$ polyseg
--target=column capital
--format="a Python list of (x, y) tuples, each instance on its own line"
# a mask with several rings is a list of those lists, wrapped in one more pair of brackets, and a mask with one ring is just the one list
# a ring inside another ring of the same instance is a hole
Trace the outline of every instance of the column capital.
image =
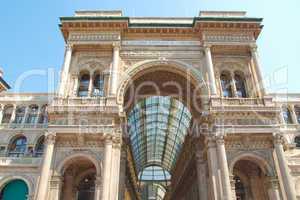
[(66, 43), (65, 46), (66, 51), (71, 51), (73, 47), (73, 44), (69, 43)]
[(256, 53), (258, 48), (256, 44), (250, 44), (249, 46), (252, 53)]
[(205, 143), (206, 143), (208, 148), (211, 148), (216, 147), (216, 136), (207, 136), (205, 139)]
[(54, 132), (49, 131), (45, 133), (45, 140), (47, 144), (54, 144), (56, 140), (56, 133)]
[(209, 50), (209, 52), (212, 46), (212, 44), (203, 44), (203, 46), (206, 52), (207, 51)]
[(224, 145), (225, 143), (224, 136), (222, 135), (218, 135), (220, 136), (214, 136), (216, 137), (216, 141), (217, 145)]
[(114, 42), (113, 41), (112, 46), (114, 50), (119, 50), (121, 46), (120, 42)]
[(284, 136), (283, 137), (282, 133), (275, 133), (273, 137), (274, 139), (274, 144), (279, 144), (283, 145), (285, 143)]

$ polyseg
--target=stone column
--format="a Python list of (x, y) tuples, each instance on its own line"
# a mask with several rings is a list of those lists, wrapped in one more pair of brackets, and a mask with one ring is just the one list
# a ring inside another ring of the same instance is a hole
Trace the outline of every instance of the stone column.
[(65, 96), (65, 92), (68, 76), (69, 71), (70, 69), (72, 53), (72, 46), (71, 44), (67, 44), (65, 48), (64, 64), (63, 65), (61, 74), (61, 78), (59, 90), (59, 95), (61, 96)]
[(27, 120), (29, 107), (30, 106), (26, 106), (24, 115), (22, 120), (22, 124), (26, 123), (26, 118)]
[(260, 91), (259, 91), (262, 97), (266, 94), (265, 91), (265, 89), (262, 75), (261, 70), (260, 61), (259, 63), (259, 58), (257, 50), (257, 46), (256, 45), (252, 45), (251, 47), (250, 45), (251, 51), (251, 55), (253, 59), (254, 63), (254, 71), (256, 72), (257, 78), (258, 83), (257, 83), (259, 86)]
[(90, 78), (88, 91), (88, 95), (90, 98), (93, 94), (92, 95), (93, 91), (93, 75), (94, 74), (90, 73)]
[(10, 123), (9, 121), (10, 124), (14, 122), (16, 114), (16, 109), (17, 107), (14, 103), (13, 108), (13, 110), (11, 116)]
[(50, 174), (51, 170), (51, 165), (54, 149), (56, 134), (54, 133), (48, 132), (45, 136), (45, 146), (43, 163), (40, 176), (37, 194), (37, 200), (45, 200), (47, 196), (48, 187)]
[(233, 73), (230, 73), (230, 82), (231, 86), (232, 94), (233, 97), (237, 97), (237, 91), (235, 82), (234, 75)]
[(109, 94), (112, 95), (116, 95), (118, 85), (119, 67), (119, 61), (120, 57), (119, 54), (120, 48), (120, 44), (118, 43), (114, 43), (113, 46), (113, 57), (111, 70), (110, 75), (110, 87), (109, 85), (110, 90)]
[(36, 116), (35, 125), (39, 122), (39, 121), (41, 114), (41, 110), (43, 105), (38, 105), (37, 118)]
[(210, 191), (211, 195), (210, 195), (212, 200), (217, 200), (221, 198), (222, 196), (222, 192), (221, 185), (219, 181), (218, 165), (218, 161), (216, 145), (215, 138), (212, 137), (208, 137), (207, 142), (208, 165), (209, 171), (210, 187)]
[(224, 139), (223, 136), (218, 136), (216, 141), (217, 143), (217, 149), (221, 173), (222, 179), (221, 177), (222, 183), (223, 193), (223, 197), (222, 199), (226, 200), (230, 200), (232, 199), (231, 192), (231, 187), (229, 174), (227, 158), (226, 154), (225, 145)]
[(274, 144), (277, 160), (278, 158), (278, 163), (280, 171), (280, 173), (282, 177), (283, 184), (287, 198), (290, 200), (296, 200), (296, 194), (294, 184), (292, 178), (290, 174), (290, 170), (288, 166), (287, 162), (285, 158), (283, 146), (284, 140), (282, 135), (280, 134), (276, 134), (274, 138)]
[(110, 200), (110, 190), (111, 174), (111, 170), (112, 152), (112, 148), (113, 144), (112, 139), (111, 137), (107, 137), (105, 140), (105, 149), (104, 162), (103, 179), (102, 184), (103, 182), (103, 187), (102, 200)]
[(101, 177), (99, 174), (97, 177), (96, 175), (95, 184), (95, 195), (94, 199), (96, 200), (100, 200), (101, 198), (101, 190), (102, 192), (101, 188), (102, 186), (101, 181)]
[(45, 199), (52, 200), (60, 200), (61, 192), (63, 181), (62, 182), (63, 178), (60, 176), (52, 176), (50, 183), (50, 193), (49, 198), (47, 198)]
[(269, 177), (267, 181), (268, 187), (268, 193), (269, 199), (274, 200), (280, 200), (281, 198), (280, 199), (279, 188), (279, 183), (277, 178), (273, 177)]
[(295, 110), (295, 106), (293, 105), (292, 104), (289, 108), (290, 114), (291, 112), (291, 116), (293, 123), (294, 124), (298, 124), (298, 121), (297, 116)]
[(198, 152), (197, 155), (196, 159), (197, 167), (198, 185), (199, 194), (200, 200), (206, 200), (208, 199), (208, 195), (207, 178), (207, 172), (206, 163), (203, 157), (202, 152)]
[(119, 182), (120, 170), (121, 152), (121, 141), (118, 136), (117, 138), (114, 139), (113, 150), (111, 174), (113, 174), (113, 176), (111, 178), (111, 190), (110, 188), (111, 194), (111, 199), (114, 200), (118, 200), (119, 190)]
[(209, 86), (211, 95), (216, 96), (217, 94), (216, 84), (214, 71), (212, 58), (211, 53), (210, 47), (211, 46), (207, 45), (203, 48), (205, 48), (205, 53), (207, 65), (207, 69), (209, 77)]
[(2, 103), (0, 106), (0, 124), (2, 124), (3, 113), (4, 109), (4, 105)]
[(74, 75), (73, 77), (74, 81), (73, 94), (73, 96), (77, 96), (78, 88), (78, 84), (79, 80), (77, 79), (79, 79), (78, 75)]

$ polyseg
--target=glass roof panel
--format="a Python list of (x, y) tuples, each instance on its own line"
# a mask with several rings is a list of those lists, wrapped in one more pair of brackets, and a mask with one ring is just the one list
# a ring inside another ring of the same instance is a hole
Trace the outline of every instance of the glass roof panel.
[(148, 98), (144, 99), (137, 103), (128, 115), (128, 121), (130, 137), (134, 159), (137, 165), (137, 170), (139, 174), (147, 166), (155, 164), (164, 167), (166, 171), (171, 171), (180, 150), (191, 121), (191, 114), (185, 106), (179, 101), (170, 97), (153, 96)]

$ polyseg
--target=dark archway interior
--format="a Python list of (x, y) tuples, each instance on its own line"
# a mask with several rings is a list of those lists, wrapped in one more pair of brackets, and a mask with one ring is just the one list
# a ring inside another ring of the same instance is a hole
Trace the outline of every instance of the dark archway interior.
[(235, 164), (233, 173), (234, 175), (235, 187), (236, 195), (237, 199), (242, 200), (254, 199), (261, 200), (268, 199), (267, 190), (265, 183), (266, 177), (266, 175), (259, 165), (254, 162), (256, 161), (244, 160), (240, 160)]
[(68, 162), (65, 167), (64, 170), (63, 176), (64, 180), (63, 181), (62, 194), (61, 198), (62, 200), (66, 199), (71, 200), (94, 200), (95, 188), (96, 169), (93, 163), (89, 160), (85, 158), (79, 157)]

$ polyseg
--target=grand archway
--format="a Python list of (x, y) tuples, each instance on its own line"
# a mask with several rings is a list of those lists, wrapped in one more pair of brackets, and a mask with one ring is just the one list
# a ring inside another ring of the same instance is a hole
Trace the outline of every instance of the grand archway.
[(22, 180), (18, 179), (8, 182), (2, 189), (0, 195), (0, 200), (27, 200), (29, 191), (27, 184)]
[(127, 121), (129, 145), (134, 162), (133, 164), (137, 175), (139, 190), (142, 199), (164, 199), (164, 197), (171, 189), (172, 174), (186, 137), (190, 132), (190, 128), (193, 121), (201, 116), (203, 96), (201, 92), (203, 91), (205, 86), (193, 76), (192, 72), (182, 70), (176, 67), (161, 65), (146, 68), (132, 75), (124, 87), (123, 96), (123, 107), (127, 117)]
[(94, 200), (95, 196), (95, 190), (96, 172), (96, 168), (93, 162), (88, 159), (89, 158), (81, 157), (75, 157), (67, 162), (64, 166), (63, 171), (63, 185), (62, 189), (61, 198), (62, 200), (66, 199), (71, 200)]

